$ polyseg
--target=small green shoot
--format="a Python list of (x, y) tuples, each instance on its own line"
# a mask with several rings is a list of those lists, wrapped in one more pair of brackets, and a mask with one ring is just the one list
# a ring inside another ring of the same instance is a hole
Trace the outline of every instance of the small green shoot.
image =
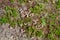
[(52, 37), (50, 40), (55, 40), (57, 39)]
[(30, 10), (32, 13), (36, 13), (37, 11), (38, 10), (34, 7), (32, 8), (30, 8)]
[(11, 11), (11, 16), (16, 17), (18, 16), (18, 13), (16, 12), (16, 8), (13, 8), (11, 9), (12, 13)]
[(52, 33), (48, 33), (48, 37), (49, 39), (52, 38)]
[(15, 17), (18, 16), (17, 9), (15, 8), (13, 8), (9, 6), (5, 6), (5, 10), (8, 10), (6, 11), (10, 10), (10, 12), (7, 12), (4, 14)]
[(44, 8), (44, 4), (43, 3), (39, 3), (39, 5), (38, 5), (40, 10), (42, 10)]
[(31, 22), (31, 19), (29, 18), (24, 18), (24, 22), (27, 22), (25, 23), (30, 22)]
[(60, 27), (56, 25), (55, 27), (56, 29), (55, 31), (54, 29), (54, 33), (59, 37), (60, 37)]
[(55, 21), (54, 20), (50, 20), (50, 25), (54, 25)]
[(13, 28), (16, 23), (16, 21), (11, 21), (10, 23), (10, 27), (11, 25)]
[(30, 8), (30, 10), (32, 13), (36, 13), (41, 12), (38, 10), (42, 10), (44, 8), (44, 4), (42, 3), (40, 3), (36, 5), (35, 6)]
[(43, 1), (48, 2), (50, 0), (45, 0)]
[(38, 37), (42, 36), (42, 31), (40, 30), (36, 32), (36, 36)]
[(52, 35), (53, 35), (51, 31), (49, 34), (48, 32), (48, 38), (51, 40), (57, 40), (54, 38), (53, 37)]
[(46, 21), (44, 17), (41, 18), (42, 25), (46, 26), (44, 25), (46, 25)]
[(5, 6), (4, 9), (6, 10), (10, 10), (12, 8), (9, 6)]
[(60, 0), (58, 0), (56, 3), (56, 8), (60, 8)]
[(28, 28), (30, 32), (31, 31), (34, 29), (31, 27)]
[(13, 0), (9, 0), (11, 3), (15, 1)]
[(0, 23), (6, 23), (7, 21), (7, 17), (6, 16), (2, 16), (0, 20)]
[(17, 21), (18, 24), (22, 24), (23, 22), (23, 20), (19, 19)]
[(23, 3), (25, 1), (23, 0), (18, 0), (19, 3)]

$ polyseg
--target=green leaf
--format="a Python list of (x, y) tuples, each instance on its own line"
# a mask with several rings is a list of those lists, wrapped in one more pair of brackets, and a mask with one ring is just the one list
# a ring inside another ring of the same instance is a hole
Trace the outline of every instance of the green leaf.
[(18, 0), (19, 3), (23, 3), (25, 1), (23, 0)]
[(24, 18), (24, 20), (23, 18), (24, 22), (28, 23), (26, 22), (31, 22), (30, 16), (29, 18)]
[(54, 20), (50, 20), (50, 25), (54, 25), (55, 21)]
[(34, 29), (31, 27), (27, 28), (31, 31)]
[(60, 30), (55, 30), (55, 34), (59, 36), (60, 36)]
[(58, 0), (56, 3), (56, 8), (60, 8), (60, 0)]
[(50, 0), (45, 0), (43, 1), (48, 2)]
[(41, 35), (42, 37), (42, 31), (40, 30), (36, 32), (36, 36), (40, 37)]
[(15, 1), (13, 0), (9, 0), (11, 3)]
[(46, 25), (46, 21), (44, 17), (41, 18), (42, 25), (46, 26), (44, 25)]
[(12, 13), (11, 11), (11, 16), (15, 17), (18, 16), (16, 8), (13, 8), (11, 9)]
[(16, 23), (16, 21), (10, 21), (10, 24), (13, 28)]
[(50, 40), (56, 40), (56, 39), (52, 37)]
[(36, 13), (37, 9), (34, 7), (32, 8), (30, 8), (30, 10), (32, 13)]
[(44, 8), (44, 4), (42, 3), (40, 3), (36, 5), (32, 8), (31, 6), (30, 11), (33, 13), (39, 13), (41, 9), (42, 10)]
[(52, 32), (48, 33), (48, 37), (49, 39), (52, 38), (52, 33), (50, 33)]
[(49, 28), (51, 33), (52, 32), (53, 34), (53, 26), (50, 25)]
[(60, 27), (56, 25), (55, 27), (56, 29), (54, 31), (55, 34), (60, 37)]
[(9, 6), (5, 6), (4, 9), (6, 10), (10, 10), (12, 8)]
[(6, 16), (2, 16), (0, 20), (0, 23), (6, 23), (7, 21), (7, 17)]
[(18, 24), (22, 24), (23, 22), (23, 20), (19, 19), (17, 21)]
[(39, 5), (38, 5), (40, 10), (42, 10), (44, 8), (44, 4), (43, 3), (39, 3)]

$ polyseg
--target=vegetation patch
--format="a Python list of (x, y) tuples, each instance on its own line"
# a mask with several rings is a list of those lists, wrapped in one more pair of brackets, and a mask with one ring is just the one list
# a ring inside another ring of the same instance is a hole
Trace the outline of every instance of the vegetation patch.
[[(16, 9), (15, 6), (13, 7), (11, 5), (14, 5), (15, 0), (9, 0), (10, 2), (9, 2), (8, 5), (7, 4), (4, 4), (4, 5), (7, 5), (1, 8), (1, 9), (3, 9), (4, 12), (0, 15), (0, 24), (3, 24), (3, 23), (5, 24), (8, 23), (8, 24), (11, 24), (8, 26), (15, 27), (15, 25), (17, 25), (17, 27), (19, 27), (22, 28), (23, 30), (25, 30), (26, 36), (28, 37), (31, 38), (31, 37), (37, 37), (38, 38), (38, 37), (41, 37), (41, 38), (46, 38), (50, 40), (57, 40), (57, 38), (60, 38), (60, 10), (58, 10), (60, 8), (60, 0), (57, 0), (55, 3), (52, 3), (52, 0), (44, 0), (43, 1), (42, 0), (41, 1), (40, 0), (39, 1), (37, 0), (37, 2), (35, 0), (16, 0), (17, 2), (16, 3), (17, 5), (16, 5)], [(26, 4), (26, 5), (23, 6), (26, 6), (27, 10), (26, 10), (22, 7), (22, 5), (19, 5), (23, 3)], [(47, 14), (48, 13), (48, 15), (45, 16), (45, 14)], [(9, 3), (11, 3), (11, 5), (9, 5)], [(31, 6), (28, 6), (28, 5), (31, 5)], [(35, 2), (37, 3), (35, 4)], [(23, 18), (22, 16), (24, 16)], [(53, 8), (52, 8), (53, 5)], [(28, 15), (25, 15), (28, 14)], [(46, 36), (46, 37), (43, 37)], [(28, 2), (26, 3), (26, 2)], [(34, 5), (32, 6), (32, 5)], [(46, 5), (48, 5), (46, 6)], [(25, 14), (25, 13), (27, 13)], [(27, 17), (27, 16), (29, 16)], [(45, 34), (47, 34), (45, 35)], [(55, 36), (57, 36), (55, 37)], [(58, 37), (56, 38), (56, 37)], [(0, 6), (1, 6), (1, 5)], [(44, 40), (45, 40), (45, 39)]]

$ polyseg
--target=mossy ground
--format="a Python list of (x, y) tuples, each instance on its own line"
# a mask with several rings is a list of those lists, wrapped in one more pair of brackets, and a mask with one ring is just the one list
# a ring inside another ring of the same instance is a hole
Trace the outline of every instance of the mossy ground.
[[(19, 28), (20, 27), (25, 30), (27, 38), (28, 37), (34, 37), (34, 36), (43, 38), (45, 40), (47, 38), (49, 40), (60, 40), (60, 0), (55, 1), (57, 0), (44, 0), (38, 1), (34, 0), (28, 1), (30, 0), (12, 0), (8, 1), (10, 0), (6, 1), (8, 0), (5, 1), (1, 0), (0, 9), (3, 9), (5, 11), (0, 15), (0, 22), (1, 26), (3, 23), (7, 23), (10, 24), (11, 27), (15, 27), (16, 24)], [(3, 13), (3, 16), (1, 16), (2, 15)], [(22, 27), (21, 25), (22, 23)]]

